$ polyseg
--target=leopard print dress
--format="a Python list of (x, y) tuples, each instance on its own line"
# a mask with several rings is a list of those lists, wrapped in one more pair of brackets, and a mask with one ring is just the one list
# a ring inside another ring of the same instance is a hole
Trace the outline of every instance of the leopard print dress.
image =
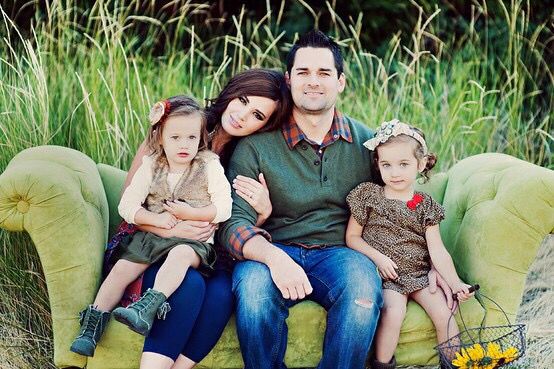
[(398, 267), (397, 271), (398, 279), (393, 281), (389, 280), (383, 282), (383, 288), (393, 290), (403, 294), (409, 294), (429, 286), (428, 275), (431, 265), (430, 257), (425, 238), (425, 231), (428, 226), (439, 224), (444, 217), (444, 208), (429, 195), (422, 192), (415, 192), (422, 197), (422, 201), (414, 205), (408, 206), (406, 201), (394, 199), (389, 199), (384, 196), (384, 188), (373, 183), (367, 182), (359, 185), (348, 194), (347, 201), (352, 215), (357, 222), (363, 226), (362, 238), (372, 247), (392, 259)]

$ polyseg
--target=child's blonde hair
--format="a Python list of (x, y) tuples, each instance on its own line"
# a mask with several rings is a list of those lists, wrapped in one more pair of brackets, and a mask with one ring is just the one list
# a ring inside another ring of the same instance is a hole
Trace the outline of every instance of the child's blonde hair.
[(155, 104), (151, 109), (150, 116), (151, 126), (146, 140), (148, 147), (152, 150), (153, 154), (158, 155), (163, 153), (163, 148), (161, 144), (163, 131), (167, 118), (175, 116), (189, 116), (197, 113), (201, 118), (201, 131), (198, 151), (208, 148), (207, 118), (204, 111), (196, 101), (190, 97), (182, 95), (178, 95), (169, 98)]

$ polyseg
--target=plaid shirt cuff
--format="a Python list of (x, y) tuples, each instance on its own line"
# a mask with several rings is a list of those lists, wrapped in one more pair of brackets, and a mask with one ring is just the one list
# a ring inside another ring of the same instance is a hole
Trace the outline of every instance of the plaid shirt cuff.
[(230, 237), (229, 242), (229, 251), (232, 256), (240, 260), (244, 260), (244, 258), (242, 250), (245, 243), (256, 235), (260, 235), (264, 237), (271, 242), (271, 235), (266, 231), (260, 228), (252, 226), (241, 226), (234, 230)]

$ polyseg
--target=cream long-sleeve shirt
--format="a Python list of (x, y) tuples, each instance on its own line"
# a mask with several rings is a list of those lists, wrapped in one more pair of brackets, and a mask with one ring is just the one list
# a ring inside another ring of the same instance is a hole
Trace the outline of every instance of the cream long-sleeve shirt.
[[(149, 156), (144, 156), (142, 163), (134, 175), (130, 184), (125, 190), (120, 201), (118, 208), (119, 213), (127, 223), (134, 224), (135, 215), (141, 208), (149, 193), (150, 186), (152, 181), (152, 175), (153, 159)], [(230, 185), (224, 173), (224, 169), (218, 160), (211, 160), (207, 162), (208, 190), (211, 202), (216, 208), (216, 215), (211, 223), (219, 223), (230, 218), (232, 206), (231, 189)], [(170, 191), (173, 191), (183, 173), (169, 173), (167, 179)]]

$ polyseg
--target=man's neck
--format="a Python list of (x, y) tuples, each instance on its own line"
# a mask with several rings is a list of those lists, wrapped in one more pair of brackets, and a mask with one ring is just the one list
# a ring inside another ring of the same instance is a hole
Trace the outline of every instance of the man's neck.
[(316, 142), (321, 143), (330, 129), (333, 123), (335, 107), (321, 113), (315, 114), (311, 114), (303, 112), (295, 108), (293, 110), (293, 117), (296, 123), (308, 139)]

